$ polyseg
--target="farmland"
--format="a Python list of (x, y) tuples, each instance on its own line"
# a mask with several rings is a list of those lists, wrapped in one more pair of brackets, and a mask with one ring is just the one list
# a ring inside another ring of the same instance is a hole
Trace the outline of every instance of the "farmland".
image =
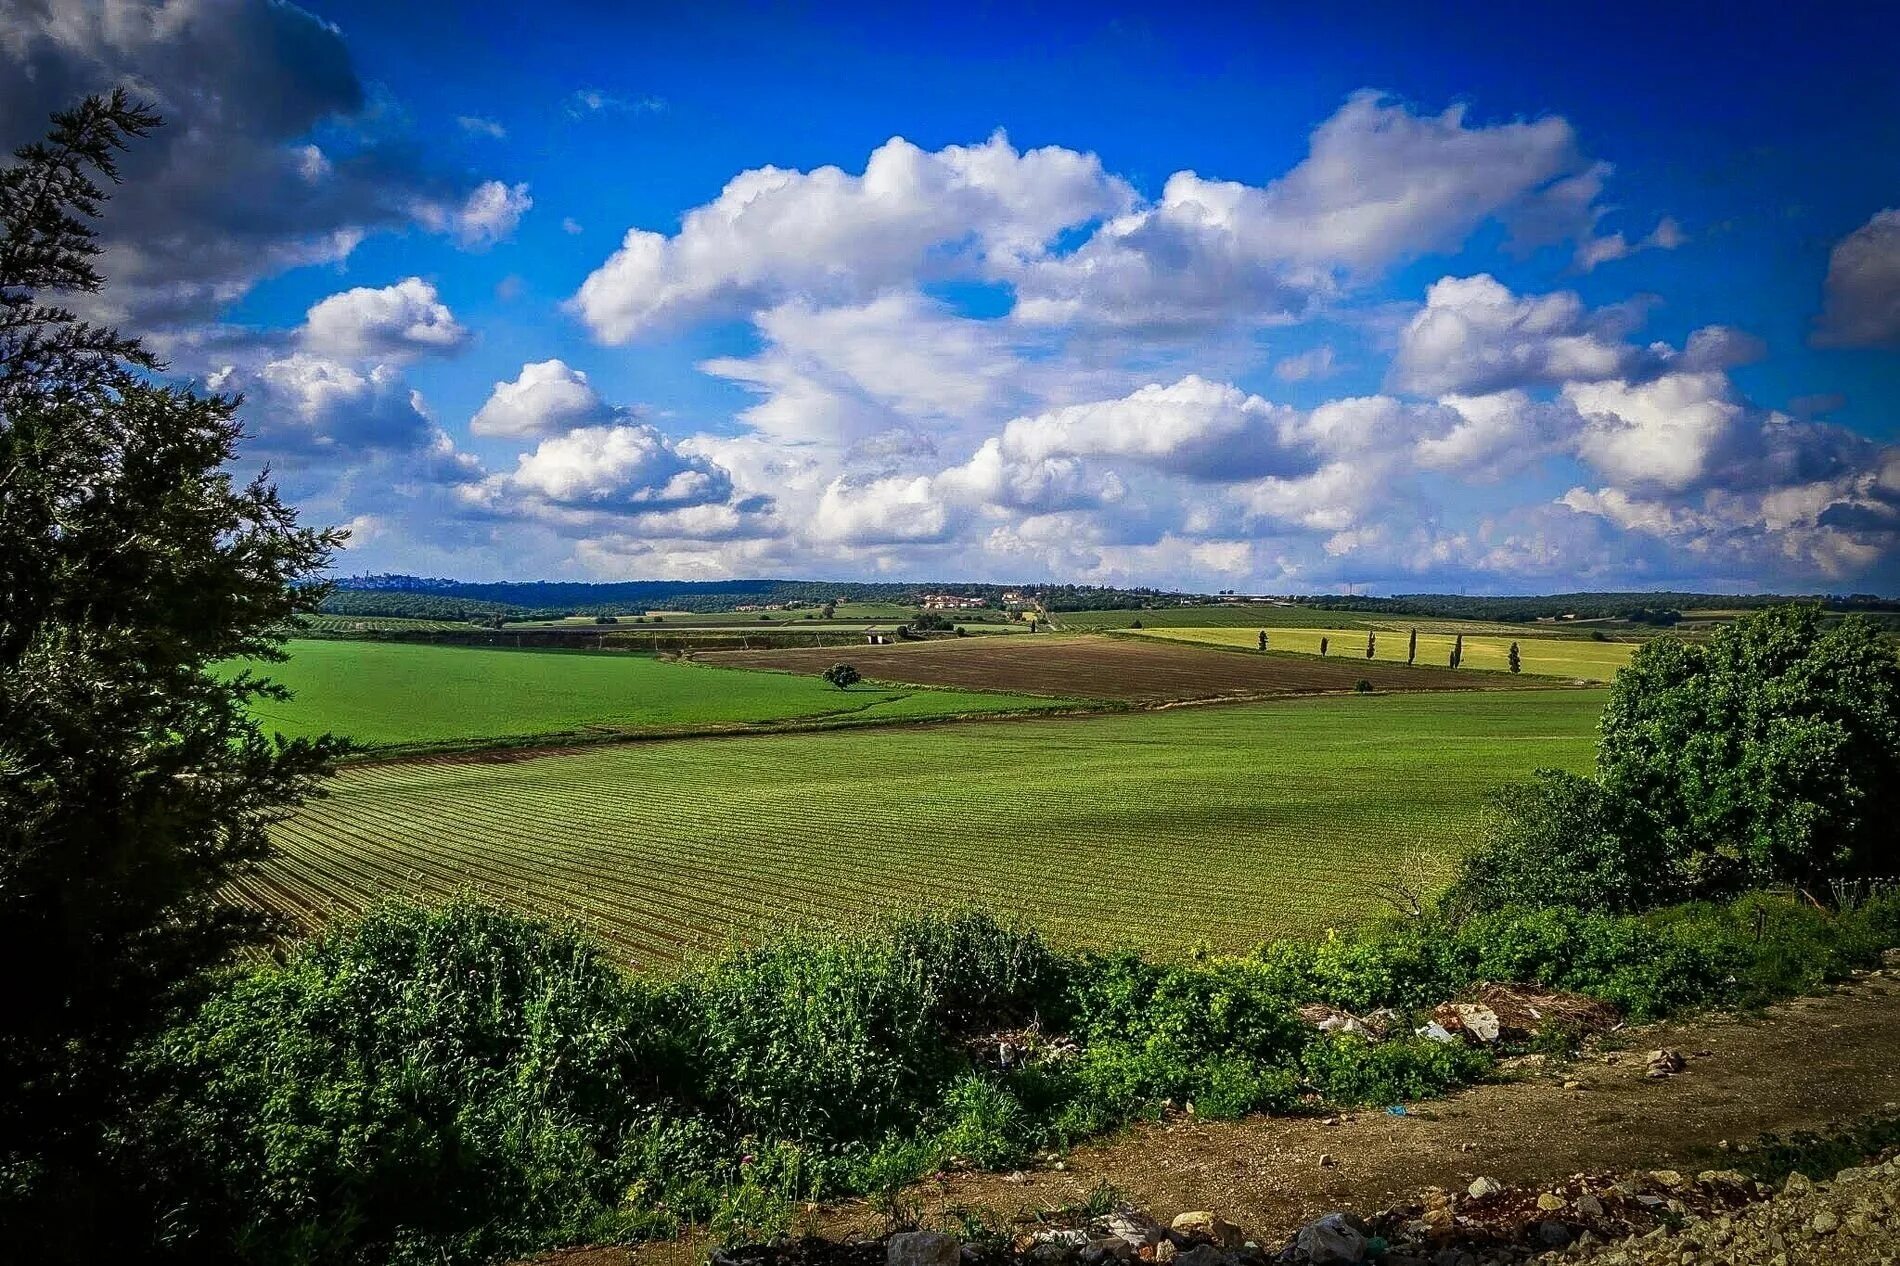
[[(1293, 654), (1243, 655), (1191, 644), (1133, 637), (1036, 635), (994, 642), (965, 639), (855, 648), (849, 651), (796, 649), (704, 653), (701, 662), (812, 674), (844, 655), (869, 679), (964, 689), (989, 689), (1141, 703), (1226, 697), (1254, 697), (1353, 690), (1362, 679), (1378, 690), (1474, 690), (1521, 684), (1499, 676), (1343, 658), (1328, 660)], [(1231, 630), (1250, 640), (1254, 632)]]
[(280, 851), (238, 894), (310, 924), (391, 891), (437, 896), (468, 888), (530, 911), (578, 918), (644, 965), (796, 917), (845, 919), (889, 905), (977, 902), (1032, 919), (1075, 945), (1139, 943), (1151, 952), (1176, 955), (1201, 942), (1238, 949), (1270, 933), (1310, 934), (1329, 923), (1358, 921), (1382, 909), (1376, 887), (1422, 849), (1440, 873), (1477, 828), (1486, 791), (1541, 766), (1588, 769), (1602, 691), (1530, 691), (1312, 698), (1227, 707), (624, 745), (522, 759), (459, 757), (346, 768), (331, 794), (275, 829)]
[[(1050, 699), (950, 690), (857, 688), (840, 693), (813, 674), (798, 676), (703, 667), (630, 654), (508, 650), (354, 641), (299, 640), (288, 644), (289, 661), (262, 670), (295, 692), (291, 702), (258, 701), (253, 708), (265, 726), (295, 737), (334, 731), (366, 747), (389, 749), (534, 741), (550, 742), (618, 735), (686, 732), (792, 723), (844, 723), (927, 718), (1061, 706)], [(838, 657), (826, 651), (826, 666)]]
[[(1509, 645), (1519, 644), (1522, 670), (1526, 674), (1608, 681), (1629, 660), (1637, 648), (1635, 643), (1547, 637), (1539, 638), (1490, 633), (1463, 636), (1463, 669), (1507, 672)], [(1410, 631), (1404, 627), (1374, 630), (1375, 658), (1368, 662), (1364, 657), (1368, 628), (1267, 627), (1271, 650), (1318, 656), (1322, 636), (1330, 640), (1329, 657), (1360, 665), (1406, 662)], [(1165, 627), (1135, 631), (1145, 638), (1254, 650), (1260, 629), (1233, 627)], [(1453, 632), (1425, 632), (1422, 627), (1418, 639), (1418, 665), (1445, 666), (1455, 641)]]

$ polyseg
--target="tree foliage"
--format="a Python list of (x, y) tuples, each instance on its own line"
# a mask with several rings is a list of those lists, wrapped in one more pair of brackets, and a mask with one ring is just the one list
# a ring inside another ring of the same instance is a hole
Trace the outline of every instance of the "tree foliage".
[(1900, 868), (1894, 821), (1900, 813), (1900, 660), (1871, 624), (1855, 616), (1827, 625), (1813, 606), (1783, 606), (1738, 619), (1699, 645), (1664, 636), (1646, 643), (1618, 674), (1602, 724), (1597, 766), (1606, 790), (1639, 806), (1656, 820), (1668, 853), (1700, 892), (1719, 892), (1770, 881), (1817, 885), (1827, 878), (1890, 875)]
[(160, 382), (158, 364), (133, 340), (84, 322), (49, 296), (99, 289), (93, 228), (120, 148), (159, 124), (154, 113), (115, 93), (55, 116), (47, 141), (22, 148), (0, 176), (0, 598), (0, 958), (12, 965), (0, 987), (0, 1215), (25, 1198), (80, 1197), (84, 1186), (57, 1178), (65, 1159), (94, 1155), (126, 1051), (167, 1016), (185, 984), (260, 932), (258, 921), (215, 899), (216, 890), (267, 850), (266, 825), (311, 792), (338, 745), (266, 740), (249, 717), (248, 701), (281, 693), (256, 675), (212, 672), (222, 660), (278, 658), (279, 628), (323, 596), (308, 581), (341, 537), (303, 529), (264, 478), (238, 483), (227, 470), (241, 436), (235, 401)]
[(848, 663), (838, 663), (827, 669), (822, 675), (825, 680), (841, 691), (863, 679), (855, 666)]

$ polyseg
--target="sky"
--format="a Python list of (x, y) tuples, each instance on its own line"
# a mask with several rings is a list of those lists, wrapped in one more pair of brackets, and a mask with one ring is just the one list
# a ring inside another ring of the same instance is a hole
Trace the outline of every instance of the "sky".
[(244, 468), (266, 467), (309, 522), (349, 527), (339, 574), (393, 571), (471, 579), (789, 577), (1135, 584), (1204, 591), (1502, 593), (1638, 587), (1900, 594), (1900, 5), (826, 5), (444, 4), (0, 0), (0, 130), (14, 146), (84, 93), (126, 84), (168, 120), (129, 154), (103, 226), (105, 289), (81, 306), (149, 340), (179, 382), (244, 396)]

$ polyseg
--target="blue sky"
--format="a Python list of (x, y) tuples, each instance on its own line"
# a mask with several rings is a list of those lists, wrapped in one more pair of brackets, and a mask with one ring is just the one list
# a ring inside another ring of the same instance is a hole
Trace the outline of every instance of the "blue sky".
[(738, 6), (266, 4), (253, 0), (176, 0), (112, 11), (62, 3), (0, 17), (0, 59), (20, 63), (0, 93), (0, 119), (18, 139), (71, 93), (130, 81), (173, 120), (130, 177), (108, 229), (110, 287), (95, 306), (164, 347), (177, 375), (246, 394), (253, 449), (313, 518), (353, 526), (341, 571), (399, 570), (482, 578), (779, 575), (1070, 580), (1258, 590), (1640, 587), (1896, 591), (1900, 577), (1900, 14), (1885, 6), (1593, 6), (1366, 6), (1334, 14), (1303, 6)]

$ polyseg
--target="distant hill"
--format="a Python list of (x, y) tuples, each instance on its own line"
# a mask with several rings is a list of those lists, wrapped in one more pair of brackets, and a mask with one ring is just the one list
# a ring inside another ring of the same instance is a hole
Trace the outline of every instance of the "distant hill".
[[(823, 603), (834, 598), (858, 602), (913, 603), (922, 594), (944, 592), (984, 597), (1001, 606), (1006, 594), (1030, 594), (1049, 611), (1129, 610), (1197, 604), (1222, 605), (1246, 601), (1236, 596), (1189, 594), (1146, 588), (956, 582), (846, 582), (760, 578), (707, 581), (647, 580), (590, 583), (561, 581), (471, 582), (396, 574), (341, 577), (323, 608), (335, 614), (469, 620), (604, 614), (650, 609), (708, 612), (748, 603)], [(1667, 627), (1688, 611), (1752, 609), (1789, 601), (1816, 602), (1833, 611), (1900, 614), (1900, 600), (1870, 595), (1742, 595), (1663, 591), (1635, 591), (1492, 597), (1439, 594), (1404, 594), (1387, 597), (1288, 594), (1280, 600), (1319, 610), (1359, 611), (1423, 617), (1514, 622), (1570, 618), (1582, 620), (1617, 619)]]

